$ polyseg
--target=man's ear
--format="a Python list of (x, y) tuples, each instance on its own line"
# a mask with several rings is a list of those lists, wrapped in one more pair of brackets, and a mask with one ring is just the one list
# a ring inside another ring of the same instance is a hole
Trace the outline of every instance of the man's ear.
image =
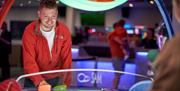
[(0, 37), (3, 31), (0, 27)]
[(38, 17), (40, 17), (40, 11), (39, 10), (37, 11)]

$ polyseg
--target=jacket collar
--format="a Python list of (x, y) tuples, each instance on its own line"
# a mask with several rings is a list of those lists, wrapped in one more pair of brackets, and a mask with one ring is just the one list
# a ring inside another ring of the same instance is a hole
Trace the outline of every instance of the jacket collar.
[[(35, 21), (35, 25), (34, 32), (36, 35), (42, 35), (41, 31), (40, 30), (40, 21), (41, 23), (40, 19), (39, 19)], [(56, 31), (57, 26), (58, 28), (59, 23), (60, 22), (56, 21), (56, 25), (55, 30)]]

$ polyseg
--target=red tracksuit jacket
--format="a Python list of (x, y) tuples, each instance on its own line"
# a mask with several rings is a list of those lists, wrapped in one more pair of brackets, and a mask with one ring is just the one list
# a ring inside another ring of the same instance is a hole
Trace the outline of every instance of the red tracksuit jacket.
[(0, 91), (22, 91), (22, 86), (21, 88), (20, 84), (17, 83), (16, 80), (12, 79), (7, 79), (9, 80), (4, 80), (4, 81), (0, 83)]
[(121, 40), (126, 37), (127, 37), (127, 33), (125, 29), (123, 28), (120, 29), (122, 30), (114, 30), (108, 34), (108, 41), (110, 46), (111, 52), (112, 57), (118, 57), (123, 58), (124, 56), (123, 49), (119, 46), (123, 46), (121, 45), (114, 40), (115, 37), (117, 37)]
[[(53, 46), (51, 53), (52, 53), (52, 57), (50, 54), (48, 44), (46, 38), (41, 34), (38, 19), (27, 26), (25, 29), (22, 40), (23, 53), (23, 57), (24, 71), (26, 74), (37, 72), (52, 70), (65, 69), (71, 69), (72, 62), (71, 45), (71, 35), (67, 27), (63, 24), (59, 22), (58, 21), (55, 30), (55, 34)], [(39, 75), (30, 77), (30, 78), (34, 83), (37, 86), (42, 80), (52, 78), (63, 75), (65, 85), (69, 85), (71, 81), (71, 73), (66, 73), (68, 74), (51, 74)]]

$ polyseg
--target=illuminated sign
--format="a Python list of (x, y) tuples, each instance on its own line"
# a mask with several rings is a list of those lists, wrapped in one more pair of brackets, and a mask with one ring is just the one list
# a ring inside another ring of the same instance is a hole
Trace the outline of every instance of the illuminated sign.
[(95, 0), (58, 0), (64, 4), (77, 9), (88, 11), (102, 11), (111, 9), (116, 7), (126, 2), (127, 1), (129, 0), (107, 0), (109, 1), (105, 0), (97, 0), (99, 1)]
[(83, 83), (88, 83), (89, 82), (93, 84), (94, 83), (100, 83), (101, 85), (102, 81), (102, 75), (100, 74), (91, 73), (91, 74), (89, 77), (87, 74), (83, 73), (79, 73), (77, 76), (77, 78), (78, 82)]

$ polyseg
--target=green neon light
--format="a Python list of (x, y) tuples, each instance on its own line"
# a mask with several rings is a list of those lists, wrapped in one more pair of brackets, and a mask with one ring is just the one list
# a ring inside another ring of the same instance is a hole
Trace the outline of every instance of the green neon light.
[(64, 4), (77, 9), (89, 11), (102, 11), (111, 9), (116, 7), (126, 2), (127, 1), (129, 0), (115, 0), (111, 2), (95, 2), (87, 0), (58, 0)]

